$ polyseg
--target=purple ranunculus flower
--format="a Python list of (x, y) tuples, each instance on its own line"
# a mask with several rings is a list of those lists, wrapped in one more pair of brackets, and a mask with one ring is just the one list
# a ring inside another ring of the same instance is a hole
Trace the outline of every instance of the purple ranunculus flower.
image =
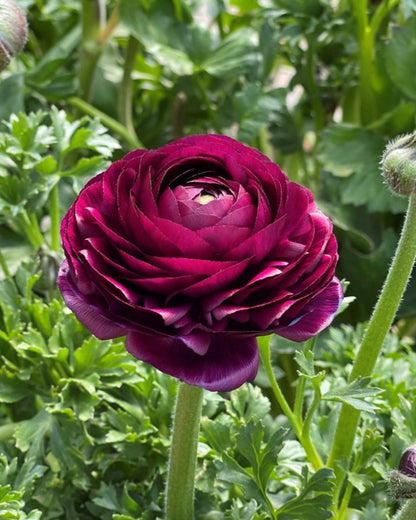
[(342, 299), (341, 284), (334, 274), (337, 258), (337, 246), (330, 221), (316, 206), (309, 190), (289, 180), (279, 167), (258, 151), (227, 137), (218, 135), (201, 135), (183, 138), (156, 150), (135, 150), (91, 180), (80, 193), (63, 220), (61, 232), (66, 259), (59, 270), (58, 285), (68, 306), (92, 333), (102, 340), (126, 335), (126, 347), (132, 355), (190, 384), (218, 391), (231, 390), (254, 378), (258, 367), (258, 350), (255, 336), (273, 333), (297, 341), (306, 340), (329, 325)]

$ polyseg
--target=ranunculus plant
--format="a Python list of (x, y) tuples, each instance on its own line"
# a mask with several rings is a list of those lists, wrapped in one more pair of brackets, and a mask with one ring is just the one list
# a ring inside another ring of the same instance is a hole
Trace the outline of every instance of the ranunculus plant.
[[(166, 519), (171, 520), (192, 519), (196, 455), (203, 390), (229, 391), (256, 377), (260, 353), (275, 396), (304, 448), (310, 463), (317, 471), (326, 464), (335, 473), (334, 510), (340, 519), (345, 518), (347, 503), (337, 506), (346, 473), (337, 462), (351, 457), (360, 410), (347, 402), (343, 404), (328, 459), (323, 461), (309, 435), (315, 399), (304, 417), (304, 377), (300, 378), (292, 410), (274, 379), (267, 345), (262, 340), (258, 349), (256, 337), (273, 334), (296, 341), (307, 341), (329, 325), (340, 306), (343, 295), (341, 284), (334, 273), (338, 257), (337, 246), (330, 221), (317, 207), (309, 190), (289, 180), (279, 167), (259, 152), (228, 137), (217, 135), (201, 135), (184, 138), (155, 150), (135, 150), (91, 180), (80, 193), (62, 221), (61, 234), (66, 259), (59, 270), (58, 285), (68, 306), (95, 336), (104, 339), (126, 336), (126, 347), (131, 354), (180, 380), (174, 423), (167, 486)], [(386, 281), (353, 364), (350, 376), (350, 385), (361, 385), (371, 374), (409, 278), (416, 253), (415, 235), (416, 211), (413, 154), (406, 149), (415, 142), (413, 136), (388, 147), (384, 156), (385, 178), (394, 191), (405, 178), (409, 205), (402, 235)], [(396, 155), (404, 146), (405, 160), (397, 162)], [(303, 355), (307, 356), (311, 345), (306, 342)]]

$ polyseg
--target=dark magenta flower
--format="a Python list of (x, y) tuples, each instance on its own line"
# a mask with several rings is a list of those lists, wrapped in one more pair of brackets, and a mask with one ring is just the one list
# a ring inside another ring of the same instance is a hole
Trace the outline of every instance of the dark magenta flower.
[(218, 391), (231, 390), (254, 378), (258, 367), (258, 350), (255, 336), (273, 333), (297, 341), (306, 340), (328, 326), (342, 299), (341, 284), (334, 274), (337, 257), (337, 246), (330, 221), (316, 206), (309, 190), (289, 180), (276, 165), (258, 151), (225, 136), (202, 135), (184, 138), (155, 150), (136, 150), (110, 166), (108, 170), (92, 179), (82, 190), (62, 222), (61, 234), (66, 257), (59, 274), (58, 285), (68, 306), (93, 334), (104, 340), (126, 335), (126, 348), (134, 356), (190, 384)]

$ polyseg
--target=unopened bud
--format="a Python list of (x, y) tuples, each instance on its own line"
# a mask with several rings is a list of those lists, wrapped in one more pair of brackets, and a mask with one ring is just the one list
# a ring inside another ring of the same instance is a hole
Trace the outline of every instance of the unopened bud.
[(10, 62), (11, 58), (19, 53), (25, 45), (27, 38), (27, 23), (26, 18), (22, 10), (16, 4), (13, 0), (0, 0), (0, 71), (4, 69)]
[(404, 196), (409, 196), (416, 191), (416, 133), (399, 137), (387, 145), (381, 161), (383, 174), (385, 180), (387, 184), (394, 193)]
[(407, 499), (416, 498), (416, 446), (412, 446), (405, 451), (402, 456), (399, 463), (399, 469), (391, 472), (389, 482), (392, 493), (395, 499)]

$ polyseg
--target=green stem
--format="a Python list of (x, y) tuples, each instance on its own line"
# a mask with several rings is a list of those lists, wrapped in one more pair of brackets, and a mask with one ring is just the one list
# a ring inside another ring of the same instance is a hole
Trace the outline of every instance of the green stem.
[(385, 0), (379, 4), (371, 20), (370, 24), (371, 30), (374, 36), (376, 35), (382, 22), (392, 8), (399, 4), (401, 0)]
[(131, 135), (126, 127), (114, 119), (85, 101), (78, 97), (71, 97), (67, 99), (70, 104), (92, 117), (97, 117), (104, 125), (124, 139), (133, 149), (141, 148), (145, 148), (142, 142), (136, 137)]
[(119, 98), (119, 111), (120, 121), (126, 128), (133, 140), (137, 141), (137, 137), (134, 126), (133, 119), (132, 81), (132, 74), (135, 65), (137, 53), (140, 47), (140, 43), (134, 36), (130, 36), (128, 40), (122, 80), (120, 87)]
[(186, 98), (186, 94), (183, 92), (178, 92), (173, 106), (172, 117), (172, 128), (173, 138), (176, 139), (183, 137), (184, 133), (184, 113)]
[(352, 5), (357, 23), (357, 36), (359, 47), (359, 67), (360, 111), (362, 124), (365, 125), (375, 120), (377, 112), (376, 101), (374, 94), (372, 82), (374, 46), (374, 34), (369, 25), (367, 0), (351, 0)]
[(194, 516), (194, 488), (197, 450), (203, 395), (203, 389), (180, 382), (178, 392), (173, 426), (172, 441), (169, 462), (166, 495), (166, 520), (192, 520)]
[(0, 266), (2, 270), (5, 277), (10, 278), (11, 276), (10, 270), (9, 269), (5, 258), (2, 251), (0, 249)]
[(269, 344), (266, 342), (259, 341), (259, 347), (260, 357), (273, 391), (275, 397), (278, 403), (302, 445), (309, 461), (316, 470), (323, 467), (322, 461), (316, 449), (309, 436), (310, 435), (303, 435), (303, 423), (292, 411), (279, 386), (274, 376), (271, 361)]
[(416, 517), (416, 499), (409, 499), (393, 518), (393, 520), (414, 520)]
[(44, 239), (39, 227), (36, 217), (32, 214), (30, 218), (25, 210), (23, 210), (20, 215), (19, 221), (24, 232), (34, 249), (39, 250), (40, 246), (44, 244)]
[[(384, 285), (371, 317), (353, 365), (350, 377), (350, 382), (359, 377), (367, 377), (371, 375), (387, 334), (391, 326), (412, 271), (416, 255), (416, 195), (412, 194), (409, 199), (407, 212), (400, 239)], [(335, 470), (336, 478), (335, 498), (338, 498), (345, 474), (336, 464), (343, 459), (350, 459), (359, 418), (360, 412), (349, 405), (344, 404), (341, 410), (333, 443), (327, 464)]]
[[(304, 395), (305, 391), (306, 379), (304, 375), (300, 375), (298, 380), (295, 397), (294, 409), (294, 413), (300, 421), (303, 417)], [(309, 351), (313, 350), (316, 342), (316, 336), (306, 341), (304, 345), (304, 352), (305, 354)]]
[(319, 90), (315, 78), (316, 78), (315, 61), (314, 57), (315, 51), (315, 44), (314, 35), (312, 35), (307, 38), (308, 46), (306, 56), (306, 81), (314, 117), (316, 136), (321, 131), (325, 124), (325, 112), (323, 107)]
[(54, 251), (59, 251), (60, 247), (60, 220), (59, 201), (59, 197), (58, 182), (53, 187), (50, 192), (49, 205), (49, 211), (51, 222), (51, 249)]
[(306, 415), (302, 431), (302, 437), (309, 437), (310, 428), (312, 423), (313, 416), (319, 405), (321, 401), (321, 394), (318, 388), (314, 387), (314, 397), (312, 403), (311, 403)]
[(91, 96), (93, 81), (98, 61), (102, 51), (102, 46), (98, 43), (98, 39), (101, 29), (105, 22), (105, 0), (82, 0), (82, 48), (79, 73), (79, 82), (82, 99), (89, 100)]
[(344, 517), (348, 508), (349, 502), (352, 494), (353, 488), (352, 484), (349, 481), (346, 486), (345, 492), (343, 498), (341, 505), (339, 509), (339, 518), (342, 520)]

